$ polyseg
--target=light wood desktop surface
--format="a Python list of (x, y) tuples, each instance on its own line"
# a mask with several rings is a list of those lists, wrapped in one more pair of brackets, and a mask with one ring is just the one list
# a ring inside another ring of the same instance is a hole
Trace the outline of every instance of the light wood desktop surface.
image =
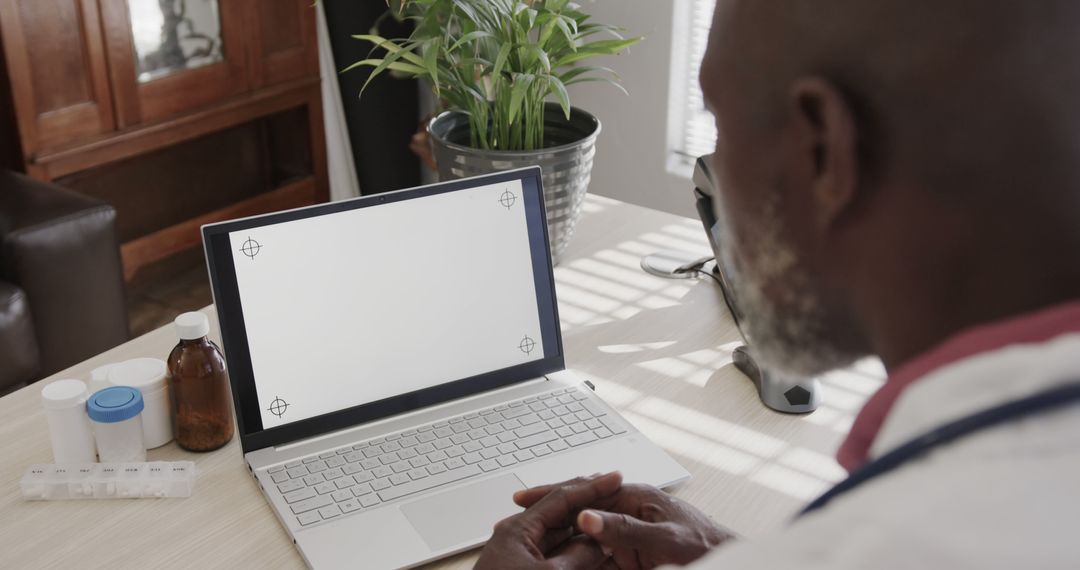
[[(825, 404), (812, 414), (790, 417), (762, 407), (750, 382), (732, 367), (730, 352), (740, 339), (716, 286), (710, 279), (667, 280), (647, 275), (637, 266), (642, 255), (666, 248), (709, 253), (699, 222), (590, 195), (577, 233), (555, 274), (567, 363), (596, 385), (597, 393), (687, 468), (694, 478), (674, 493), (705, 510), (719, 522), (748, 538), (783, 526), (801, 505), (844, 475), (832, 456), (863, 400), (880, 385), (881, 368), (869, 364), (825, 378)], [(221, 450), (205, 454), (186, 453), (173, 444), (148, 452), (149, 460), (195, 460), (199, 473), (193, 497), (187, 499), (26, 502), (21, 499), (18, 482), (28, 464), (52, 462), (46, 422), (38, 395), (45, 383), (62, 378), (88, 378), (91, 368), (138, 356), (165, 357), (177, 340), (168, 325), (0, 399), (0, 548), (6, 568), (300, 567), (304, 564), (243, 465), (238, 438)], [(431, 565), (437, 568), (470, 568), (476, 557), (476, 550)], [(356, 542), (358, 567), (362, 567), (363, 541)], [(217, 339), (216, 317), (209, 306), (213, 335)]]

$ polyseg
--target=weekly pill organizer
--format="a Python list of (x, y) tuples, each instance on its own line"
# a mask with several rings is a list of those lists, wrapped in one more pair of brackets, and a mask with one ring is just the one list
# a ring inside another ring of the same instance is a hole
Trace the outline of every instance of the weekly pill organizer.
[(20, 481), (24, 500), (117, 499), (148, 498), (185, 498), (191, 496), (196, 475), (195, 464), (190, 461), (171, 462), (35, 464), (29, 467)]

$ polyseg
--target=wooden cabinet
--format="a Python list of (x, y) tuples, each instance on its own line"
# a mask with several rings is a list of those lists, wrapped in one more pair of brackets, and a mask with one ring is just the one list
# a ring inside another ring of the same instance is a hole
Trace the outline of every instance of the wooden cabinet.
[(23, 149), (35, 150), (57, 146), (114, 130), (115, 123), (99, 14), (95, 0), (0, 0), (0, 35), (3, 39), (10, 82), (14, 88), (11, 97), (14, 104), (19, 131), (19, 142)]
[(199, 244), (199, 224), (323, 201), (328, 198), (314, 9), (311, 0), (0, 0), (0, 46), (2, 50), (0, 97), (0, 117), (0, 150), (16, 146), (17, 168), (37, 177), (105, 198), (117, 208), (126, 275), (131, 276), (143, 266)]
[(254, 88), (278, 84), (318, 72), (318, 62), (315, 51), (305, 49), (316, 42), (314, 27), (303, 25), (304, 19), (311, 14), (310, 4), (291, 0), (260, 0), (257, 5), (252, 5), (246, 20), (255, 24), (255, 28), (250, 45), (249, 55), (253, 63), (251, 81)]
[[(137, 54), (137, 49), (145, 35), (144, 26), (136, 23), (142, 13), (153, 14), (154, 8), (160, 14), (161, 0), (99, 0), (105, 25), (104, 34), (111, 64), (111, 78), (117, 106), (118, 123), (121, 127), (158, 120), (193, 110), (248, 90), (249, 78), (246, 69), (246, 47), (257, 34), (245, 32), (245, 2), (221, 0), (220, 10), (209, 10), (208, 18), (216, 20), (217, 28), (210, 34), (184, 22), (193, 20), (188, 13), (196, 6), (218, 6), (205, 0), (165, 1), (173, 4), (174, 15), (162, 16), (160, 25), (148, 26), (153, 45), (154, 29), (162, 29), (157, 35), (157, 49), (148, 54)], [(190, 68), (174, 67), (184, 60), (179, 37), (184, 26), (192, 28), (187, 33), (209, 36), (221, 59)], [(158, 60), (158, 66), (148, 72), (141, 64), (151, 58)], [(172, 42), (163, 41), (165, 36), (173, 36)], [(141, 5), (152, 9), (135, 11)], [(179, 52), (170, 58), (169, 51)], [(176, 46), (168, 49), (169, 42)]]

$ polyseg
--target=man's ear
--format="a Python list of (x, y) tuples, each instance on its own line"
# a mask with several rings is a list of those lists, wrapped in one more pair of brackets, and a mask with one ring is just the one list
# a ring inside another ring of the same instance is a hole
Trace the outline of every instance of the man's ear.
[(815, 223), (823, 231), (833, 225), (856, 200), (859, 186), (856, 119), (849, 102), (835, 85), (819, 76), (797, 79), (791, 87), (789, 100), (794, 123), (796, 149), (810, 164), (812, 199), (815, 206)]

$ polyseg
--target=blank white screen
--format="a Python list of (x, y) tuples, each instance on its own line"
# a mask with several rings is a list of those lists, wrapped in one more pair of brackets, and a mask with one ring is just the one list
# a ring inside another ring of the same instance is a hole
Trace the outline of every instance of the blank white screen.
[[(521, 181), (511, 181), (229, 233), (252, 366), (264, 429), (543, 358), (543, 348)], [(270, 410), (276, 398), (289, 404), (280, 417)], [(503, 196), (508, 190), (515, 198), (508, 208)]]

